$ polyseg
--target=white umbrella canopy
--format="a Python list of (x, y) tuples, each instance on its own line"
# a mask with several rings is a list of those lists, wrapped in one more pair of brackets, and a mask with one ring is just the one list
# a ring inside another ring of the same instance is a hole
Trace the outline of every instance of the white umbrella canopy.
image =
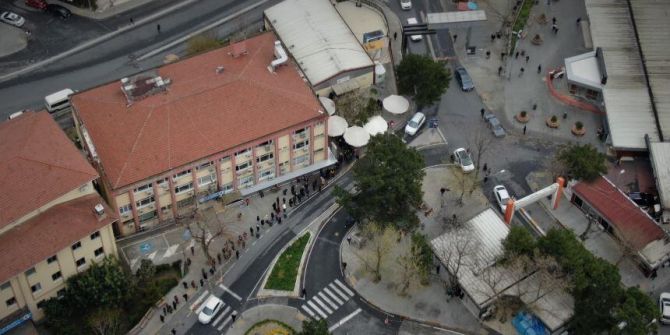
[(390, 95), (383, 100), (383, 105), (384, 109), (393, 114), (402, 114), (408, 111), (409, 107), (409, 101), (405, 98), (401, 96), (395, 95)]
[(328, 122), (328, 136), (333, 137), (342, 136), (345, 132), (348, 126), (347, 121), (343, 117), (334, 115), (329, 117)]
[(358, 126), (354, 126), (347, 128), (343, 136), (346, 143), (352, 146), (357, 148), (365, 146), (369, 142), (370, 138), (370, 134), (363, 128)]
[(319, 99), (329, 115), (334, 115), (336, 111), (336, 106), (334, 101), (326, 97), (319, 97)]
[(372, 116), (368, 121), (363, 127), (368, 133), (372, 136), (386, 132), (388, 129), (388, 124), (384, 118), (380, 116)]

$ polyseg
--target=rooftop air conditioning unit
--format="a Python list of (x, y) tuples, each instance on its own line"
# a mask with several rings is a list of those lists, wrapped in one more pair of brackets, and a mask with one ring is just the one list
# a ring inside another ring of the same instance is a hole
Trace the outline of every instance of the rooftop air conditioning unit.
[(94, 208), (96, 214), (100, 216), (104, 214), (104, 207), (103, 205), (99, 203), (100, 204), (96, 204)]

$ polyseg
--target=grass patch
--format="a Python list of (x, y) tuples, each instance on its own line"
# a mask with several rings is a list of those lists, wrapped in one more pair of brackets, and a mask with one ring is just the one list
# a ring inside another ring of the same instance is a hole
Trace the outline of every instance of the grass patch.
[(202, 35), (197, 35), (191, 38), (187, 42), (187, 55), (191, 56), (218, 48), (224, 45), (221, 41), (210, 35)]
[(245, 332), (245, 335), (266, 334), (285, 334), (289, 335), (296, 334), (296, 331), (292, 327), (287, 324), (280, 321), (271, 319), (266, 319), (268, 320), (263, 320), (256, 323)]
[(522, 5), (520, 12), (513, 26), (512, 31), (513, 31), (512, 38), (511, 49), (509, 55), (511, 56), (514, 51), (517, 39), (518, 39), (517, 35), (513, 33), (518, 31), (524, 29), (525, 26), (530, 15), (531, 10), (534, 4), (534, 0), (525, 0)]
[(311, 235), (309, 232), (304, 235), (295, 241), (283, 252), (274, 266), (266, 284), (265, 289), (292, 291), (294, 287), (302, 255)]

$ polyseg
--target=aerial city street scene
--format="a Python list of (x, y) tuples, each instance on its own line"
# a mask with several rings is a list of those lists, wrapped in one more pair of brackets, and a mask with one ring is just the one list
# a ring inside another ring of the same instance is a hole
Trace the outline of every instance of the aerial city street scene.
[(670, 70), (670, 0), (1, 0), (0, 5), (0, 335), (183, 335), (218, 334), (241, 335), (454, 335), (601, 335), (670, 334)]

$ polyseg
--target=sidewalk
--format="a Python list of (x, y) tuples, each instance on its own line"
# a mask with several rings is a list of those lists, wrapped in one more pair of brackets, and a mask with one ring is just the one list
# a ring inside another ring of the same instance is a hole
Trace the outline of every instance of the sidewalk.
[[(265, 304), (251, 308), (243, 312), (226, 333), (228, 335), (243, 335), (256, 324), (265, 320), (276, 320), (284, 323), (291, 327), (296, 331), (302, 331), (302, 322), (308, 318), (299, 312), (296, 308), (282, 305), (269, 304)], [(267, 334), (281, 334), (281, 332), (273, 332), (271, 329)]]

